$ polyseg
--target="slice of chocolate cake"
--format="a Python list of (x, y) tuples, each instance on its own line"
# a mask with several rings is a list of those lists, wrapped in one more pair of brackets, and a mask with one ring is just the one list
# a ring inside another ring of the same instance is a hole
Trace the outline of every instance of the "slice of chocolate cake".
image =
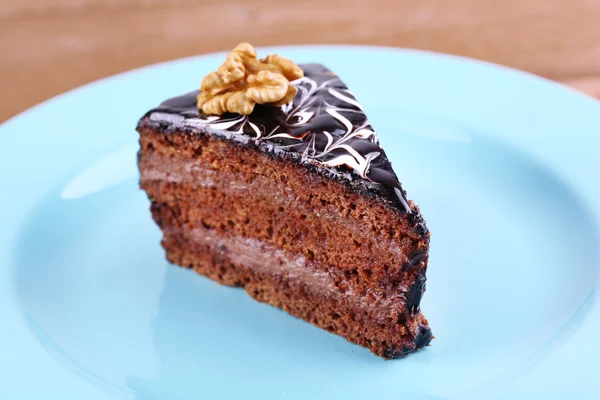
[(223, 284), (243, 287), (254, 299), (278, 307), (295, 316), (365, 347), (385, 358), (402, 357), (427, 345), (433, 336), (419, 306), (425, 287), (429, 240), (429, 233), (417, 206), (407, 198), (359, 102), (338, 77), (322, 65), (312, 64), (298, 66), (276, 55), (258, 61), (250, 45), (242, 44), (229, 55), (226, 63), (203, 80), (201, 93), (197, 91), (168, 100), (149, 112), (139, 121), (141, 186), (151, 198), (151, 214), (165, 235), (162, 242), (170, 262), (193, 270)]

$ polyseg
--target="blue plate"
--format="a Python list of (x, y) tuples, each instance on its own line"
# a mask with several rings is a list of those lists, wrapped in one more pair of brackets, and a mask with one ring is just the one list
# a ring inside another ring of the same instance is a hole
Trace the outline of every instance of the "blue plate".
[(166, 98), (197, 88), (203, 75), (217, 66), (225, 55), (215, 54), (147, 67), (87, 85), (38, 106), (1, 125), (0, 185), (0, 398), (5, 399), (326, 399), (585, 399), (600, 398), (599, 362), (600, 306), (594, 294), (599, 284), (600, 250), (600, 103), (546, 80), (495, 65), (438, 54), (382, 48), (346, 46), (270, 48), (299, 62), (321, 61), (339, 73), (363, 103), (408, 193), (420, 206), (433, 233), (427, 293), (422, 306), (436, 336), (430, 348), (402, 360), (384, 361), (358, 346), (250, 299), (243, 290), (223, 287), (192, 272), (168, 265), (159, 244), (160, 233), (149, 216), (148, 201), (137, 185), (135, 123), (144, 112)]

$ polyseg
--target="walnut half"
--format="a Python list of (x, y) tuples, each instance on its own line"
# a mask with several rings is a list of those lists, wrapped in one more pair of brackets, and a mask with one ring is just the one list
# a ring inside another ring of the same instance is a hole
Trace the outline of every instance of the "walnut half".
[(290, 82), (303, 76), (303, 70), (289, 59), (273, 54), (258, 61), (255, 49), (248, 43), (241, 43), (230, 52), (224, 62), (217, 70), (206, 75), (202, 81), (201, 92), (197, 98), (197, 107), (206, 114), (219, 115), (228, 112), (248, 115), (253, 111), (255, 104), (267, 104), (277, 106), (281, 106), (291, 102), (298, 91)]

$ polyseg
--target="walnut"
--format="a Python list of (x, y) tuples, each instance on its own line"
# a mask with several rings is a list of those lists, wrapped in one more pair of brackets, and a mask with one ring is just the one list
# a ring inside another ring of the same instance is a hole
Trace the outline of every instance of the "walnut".
[(292, 61), (276, 54), (270, 55), (258, 61), (255, 49), (249, 43), (241, 43), (230, 52), (223, 63), (217, 70), (206, 75), (202, 81), (200, 94), (197, 99), (197, 106), (206, 114), (221, 115), (228, 112), (248, 115), (253, 111), (255, 104), (265, 104), (277, 106), (282, 106), (292, 101), (298, 91), (290, 82), (303, 76), (303, 71)]

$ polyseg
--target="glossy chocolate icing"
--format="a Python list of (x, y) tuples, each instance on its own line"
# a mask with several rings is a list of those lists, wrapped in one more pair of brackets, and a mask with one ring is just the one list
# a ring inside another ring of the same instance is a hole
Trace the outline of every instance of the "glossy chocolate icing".
[(324, 66), (317, 64), (300, 65), (306, 75), (293, 83), (299, 90), (292, 104), (281, 107), (257, 105), (251, 115), (226, 114), (222, 116), (209, 116), (199, 112), (196, 101), (197, 91), (167, 100), (147, 113), (140, 123), (158, 124), (168, 129), (195, 129), (249, 145), (254, 144), (263, 151), (280, 157), (292, 159), (307, 166), (314, 171), (347, 183), (377, 197), (382, 198), (399, 210), (408, 213), (424, 236), (428, 233), (421, 216), (410, 207), (405, 193), (360, 104), (342, 81)]

